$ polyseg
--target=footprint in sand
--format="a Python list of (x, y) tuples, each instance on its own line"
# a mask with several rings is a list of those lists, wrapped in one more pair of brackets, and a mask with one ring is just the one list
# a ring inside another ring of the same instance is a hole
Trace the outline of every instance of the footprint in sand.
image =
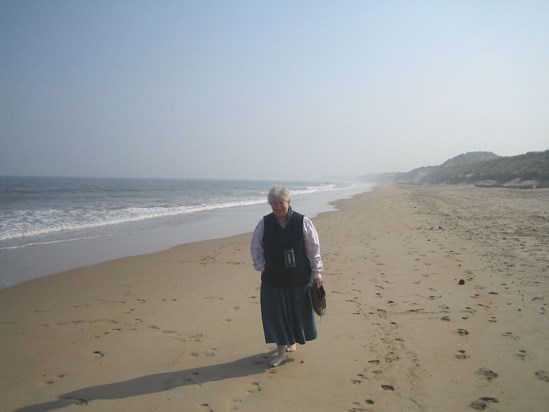
[[(364, 405), (359, 401), (355, 401), (352, 403), (353, 407), (348, 411), (351, 412), (370, 411), (371, 409)], [(364, 401), (366, 405), (372, 405), (375, 403), (372, 399), (367, 399)]]
[(187, 341), (198, 343), (201, 342), (203, 335), (202, 333), (198, 333), (200, 334), (193, 335), (186, 338), (186, 342)]
[(192, 355), (194, 357), (202, 357), (200, 356), (214, 357), (216, 356), (216, 352), (215, 354), (216, 349), (214, 348), (213, 348), (210, 350), (205, 352), (199, 353), (201, 352), (192, 352), (191, 356)]
[(457, 333), (461, 336), (465, 336), (469, 335), (469, 332), (465, 329), (460, 329), (462, 328), (458, 329), (457, 328)]
[(365, 377), (364, 374), (357, 374), (355, 378), (351, 379), (351, 383), (356, 384), (361, 384), (363, 381)]
[(48, 385), (46, 386), (52, 385), (59, 379), (63, 378), (66, 376), (63, 374), (59, 374), (54, 377), (46, 379), (45, 378), (42, 382), (42, 385)]
[(519, 350), (517, 354), (515, 355), (522, 360), (525, 360), (526, 355), (526, 351), (524, 350)]
[(541, 380), (546, 381), (544, 382), (549, 382), (549, 373), (543, 370), (539, 370), (535, 372), (535, 375)]
[(503, 336), (512, 338), (512, 339), (516, 340), (520, 339), (519, 336), (516, 335), (511, 332), (506, 332), (502, 333)]
[(62, 399), (73, 401), (74, 401), (74, 404), (79, 406), (83, 406), (88, 404), (88, 400), (84, 399), (85, 398), (80, 398), (68, 396), (69, 397), (63, 397)]
[(204, 403), (199, 406), (202, 408), (204, 408), (202, 409), (210, 412), (213, 412), (213, 408), (212, 410), (208, 403)]
[(390, 363), (398, 361), (400, 359), (398, 355), (393, 352), (389, 352), (384, 356), (384, 360), (388, 363)]
[(492, 380), (498, 377), (498, 374), (495, 372), (489, 369), (485, 368), (481, 368), (476, 372), (488, 380)]
[(251, 387), (252, 388), (248, 389), (248, 393), (253, 393), (260, 392), (262, 390), (260, 384), (257, 382), (253, 382), (251, 383)]
[(470, 357), (467, 355), (465, 350), (458, 350), (455, 356), (458, 359), (466, 359)]
[(470, 407), (477, 410), (483, 410), (487, 408), (489, 403), (499, 403), (498, 399), (493, 397), (482, 397), (477, 400), (471, 402)]

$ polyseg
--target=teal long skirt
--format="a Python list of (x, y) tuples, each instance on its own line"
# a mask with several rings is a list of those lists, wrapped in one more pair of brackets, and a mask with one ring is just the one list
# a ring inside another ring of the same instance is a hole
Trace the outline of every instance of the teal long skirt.
[(275, 343), (281, 345), (291, 345), (295, 343), (304, 344), (308, 341), (313, 340), (317, 338), (317, 331), (315, 319), (308, 293), (309, 285), (285, 287), (276, 287), (261, 283), (260, 299), (262, 320), (265, 338), (266, 343)]

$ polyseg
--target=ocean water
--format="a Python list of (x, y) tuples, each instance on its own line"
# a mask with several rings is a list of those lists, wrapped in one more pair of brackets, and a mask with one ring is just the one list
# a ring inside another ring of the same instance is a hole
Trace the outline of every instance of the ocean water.
[(280, 182), (220, 180), (87, 178), (19, 177), (0, 177), (0, 288), (8, 287), (24, 281), (70, 269), (122, 257), (168, 249), (179, 244), (249, 232), (253, 229), (261, 216), (270, 212), (265, 193), (276, 183), (286, 186), (291, 191), (293, 208), (312, 217), (321, 212), (333, 209), (328, 202), (369, 190), (372, 186), (355, 182)]

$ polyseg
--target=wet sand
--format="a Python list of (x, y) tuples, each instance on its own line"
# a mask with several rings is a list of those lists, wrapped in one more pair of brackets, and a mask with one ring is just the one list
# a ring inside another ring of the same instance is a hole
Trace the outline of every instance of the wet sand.
[(180, 246), (163, 252), (122, 259), (28, 282), (0, 292), (0, 362), (1, 409), (10, 411), (87, 410), (100, 411), (301, 411), (306, 410), (329, 411), (540, 411), (549, 405), (549, 322), (547, 312), (549, 293), (549, 190), (528, 191), (463, 187), (398, 187), (381, 187), (352, 199), (338, 202), (339, 211), (326, 213), (312, 220), (320, 233), (329, 310), (319, 323), (319, 339), (300, 347), (277, 369), (267, 366), (275, 347), (264, 344), (259, 309), (259, 274), (253, 271), (249, 254), (249, 234)]

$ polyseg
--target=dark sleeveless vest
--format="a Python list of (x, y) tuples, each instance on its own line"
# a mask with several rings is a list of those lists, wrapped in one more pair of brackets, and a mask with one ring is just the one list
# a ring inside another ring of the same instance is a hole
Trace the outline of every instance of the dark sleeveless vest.
[[(263, 244), (265, 260), (265, 267), (261, 277), (262, 281), (271, 286), (284, 287), (303, 285), (310, 283), (312, 275), (310, 265), (305, 252), (305, 243), (303, 233), (303, 220), (304, 216), (290, 209), (288, 220), (286, 225), (283, 229), (278, 222), (276, 216), (272, 213), (264, 217), (264, 232), (262, 240)], [(285, 263), (284, 252), (289, 249), (293, 249), (295, 260), (295, 268), (286, 268)]]

